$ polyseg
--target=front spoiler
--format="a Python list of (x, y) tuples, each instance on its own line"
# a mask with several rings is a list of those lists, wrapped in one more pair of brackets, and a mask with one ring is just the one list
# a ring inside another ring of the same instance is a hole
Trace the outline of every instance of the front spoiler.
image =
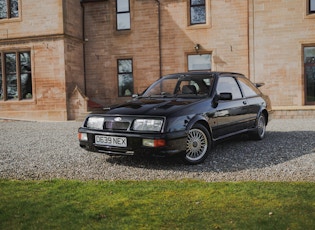
[[(80, 140), (80, 147), (88, 151), (101, 153), (109, 155), (121, 155), (125, 156), (140, 155), (156, 155), (169, 156), (185, 152), (186, 148), (186, 132), (184, 131), (167, 134), (143, 134), (117, 133), (113, 133), (96, 131), (92, 131), (84, 128), (80, 128), (79, 131), (81, 133), (87, 133), (88, 137), (87, 141)], [(99, 145), (95, 144), (94, 141), (95, 135), (106, 135), (123, 136), (127, 138), (128, 146), (124, 148), (125, 147), (118, 147)], [(166, 141), (166, 145), (162, 147), (148, 147), (142, 145), (142, 139), (163, 139)]]

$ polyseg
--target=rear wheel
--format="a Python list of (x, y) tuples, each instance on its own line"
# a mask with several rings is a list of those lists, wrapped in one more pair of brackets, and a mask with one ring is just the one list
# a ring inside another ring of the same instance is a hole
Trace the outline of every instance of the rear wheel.
[(186, 152), (185, 155), (184, 159), (186, 163), (193, 164), (198, 164), (204, 161), (207, 157), (209, 153), (211, 146), (211, 140), (210, 135), (208, 131), (203, 125), (199, 124), (195, 124), (189, 131), (187, 138)]
[(266, 129), (266, 119), (264, 115), (262, 114), (260, 114), (257, 120), (255, 131), (253, 131), (252, 136), (253, 138), (257, 140), (261, 140), (265, 137)]

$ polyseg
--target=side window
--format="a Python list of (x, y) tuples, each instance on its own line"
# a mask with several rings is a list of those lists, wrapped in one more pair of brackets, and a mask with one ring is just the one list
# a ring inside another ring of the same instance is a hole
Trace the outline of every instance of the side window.
[(119, 59), (118, 62), (118, 83), (119, 95), (120, 97), (125, 96), (129, 96), (133, 94), (133, 72), (132, 59)]
[(128, 30), (131, 28), (130, 15), (130, 4), (129, 0), (116, 0), (116, 16), (117, 30)]
[(260, 92), (253, 84), (246, 79), (244, 78), (238, 78), (238, 80), (239, 82), (245, 97), (251, 97), (258, 96), (256, 95), (260, 94)]
[(315, 0), (309, 0), (309, 14), (315, 14)]
[(19, 17), (19, 15), (18, 0), (0, 0), (0, 19), (4, 19), (15, 18)]
[(239, 87), (236, 81), (233, 77), (220, 77), (218, 81), (217, 88), (216, 90), (217, 94), (224, 93), (232, 93), (232, 99), (238, 99), (242, 98), (242, 95)]
[(190, 25), (201, 24), (205, 24), (206, 22), (206, 5), (205, 0), (190, 0)]

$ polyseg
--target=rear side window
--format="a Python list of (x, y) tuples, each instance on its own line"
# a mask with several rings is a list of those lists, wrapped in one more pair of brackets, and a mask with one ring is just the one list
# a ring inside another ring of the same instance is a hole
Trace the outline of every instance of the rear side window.
[(254, 97), (260, 94), (260, 92), (250, 81), (245, 78), (238, 78), (239, 83), (241, 87), (245, 97)]

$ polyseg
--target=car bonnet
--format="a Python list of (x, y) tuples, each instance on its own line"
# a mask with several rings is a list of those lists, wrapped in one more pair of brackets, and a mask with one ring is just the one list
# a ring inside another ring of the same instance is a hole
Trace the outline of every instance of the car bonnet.
[(111, 107), (106, 113), (106, 114), (129, 115), (142, 115), (163, 116), (167, 116), (183, 110), (193, 104), (199, 100), (193, 99), (182, 99), (178, 98), (174, 99), (166, 98), (153, 99), (147, 98), (143, 98), (139, 99), (136, 99), (114, 107)]

